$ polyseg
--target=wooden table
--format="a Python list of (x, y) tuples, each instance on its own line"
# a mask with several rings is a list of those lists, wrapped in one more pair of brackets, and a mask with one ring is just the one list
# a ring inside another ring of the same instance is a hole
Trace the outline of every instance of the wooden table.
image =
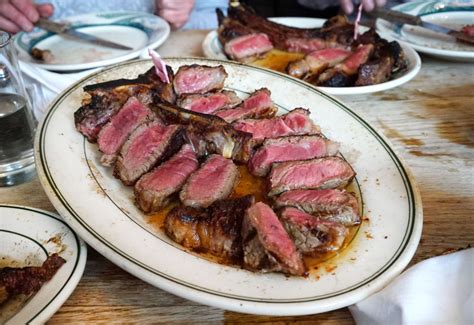
[[(440, 254), (448, 250), (462, 248), (474, 243), (474, 64), (454, 63), (423, 57), (423, 66), (419, 75), (409, 83), (396, 89), (371, 95), (345, 96), (341, 99), (389, 138), (399, 154), (410, 168), (420, 188), (424, 210), (424, 227), (421, 241), (412, 263)], [(70, 298), (52, 318), (50, 323), (105, 322), (131, 323), (156, 322), (212, 322), (239, 323), (259, 322), (354, 323), (347, 308), (317, 315), (297, 317), (268, 317), (240, 314), (206, 306), (180, 298), (151, 286), (120, 269), (89, 247), (89, 255), (83, 278)], [(55, 211), (42, 189), (37, 178), (28, 183), (8, 188), (0, 188), (0, 203), (26, 205), (51, 211)], [(158, 51), (165, 56), (202, 56), (201, 43), (205, 35), (205, 31), (172, 32), (169, 40)]]

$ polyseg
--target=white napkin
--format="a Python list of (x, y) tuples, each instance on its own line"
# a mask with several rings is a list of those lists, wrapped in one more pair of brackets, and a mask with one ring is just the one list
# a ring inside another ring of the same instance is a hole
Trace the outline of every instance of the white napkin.
[(352, 315), (358, 324), (474, 324), (474, 247), (458, 252), (433, 258), (420, 262), (403, 273), (385, 288), (366, 299), (350, 307)]
[(30, 95), (34, 114), (37, 120), (41, 120), (48, 106), (57, 95), (75, 82), (100, 69), (94, 69), (73, 73), (57, 73), (46, 70), (25, 62), (20, 62), (20, 67), (28, 94)]

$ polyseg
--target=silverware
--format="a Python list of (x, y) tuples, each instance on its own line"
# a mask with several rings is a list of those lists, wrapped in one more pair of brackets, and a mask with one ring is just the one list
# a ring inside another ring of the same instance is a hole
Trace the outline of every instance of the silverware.
[(384, 19), (388, 21), (418, 26), (429, 29), (436, 32), (445, 34), (450, 35), (460, 40), (470, 44), (474, 46), (474, 37), (466, 34), (460, 31), (456, 31), (439, 25), (424, 21), (420, 17), (411, 15), (398, 11), (390, 10), (382, 8), (375, 8), (370, 14), (378, 18)]
[(51, 21), (46, 19), (40, 18), (36, 25), (36, 26), (51, 32), (62, 35), (94, 44), (111, 48), (123, 50), (133, 50), (133, 48), (120, 44), (97, 37), (92, 35), (77, 31), (67, 24), (63, 24)]

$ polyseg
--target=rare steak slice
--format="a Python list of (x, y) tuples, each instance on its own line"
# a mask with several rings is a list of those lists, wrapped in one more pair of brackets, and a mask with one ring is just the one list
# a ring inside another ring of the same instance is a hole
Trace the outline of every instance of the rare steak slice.
[(327, 157), (317, 159), (301, 161), (295, 161), (279, 163), (274, 164), (268, 177), (268, 181), (270, 190), (268, 194), (270, 196), (276, 195), (286, 191), (298, 189), (323, 189), (344, 187), (355, 177), (355, 173), (350, 165), (344, 160), (338, 157)]
[(114, 175), (121, 180), (126, 185), (133, 185), (143, 174), (147, 172), (156, 165), (166, 160), (172, 155), (180, 149), (184, 142), (184, 131), (182, 126), (178, 125), (171, 125), (165, 126), (156, 120), (152, 122), (144, 123), (135, 130), (124, 144), (118, 156), (114, 171)]
[(112, 166), (115, 162), (118, 153), (121, 147), (128, 137), (139, 125), (145, 121), (153, 119), (155, 115), (148, 107), (144, 105), (135, 97), (130, 97), (117, 114), (114, 115), (107, 124), (103, 127), (99, 133), (97, 142), (100, 150), (103, 154), (101, 158), (101, 163), (106, 166)]
[(195, 251), (208, 252), (226, 258), (232, 263), (241, 264), (242, 256), (242, 251), (241, 230), (243, 217), (247, 208), (254, 202), (253, 196), (246, 196), (238, 198), (228, 199), (215, 202), (206, 209), (199, 209), (183, 206), (176, 207), (169, 212), (165, 219), (165, 232), (171, 239), (180, 244)]
[(285, 192), (275, 199), (275, 206), (280, 207), (288, 206), (295, 207), (305, 211), (310, 214), (316, 215), (326, 220), (329, 220), (340, 223), (346, 226), (352, 226), (360, 223), (359, 206), (358, 202), (355, 196), (345, 190), (331, 189), (326, 189), (322, 190), (296, 190)]
[(266, 139), (263, 144), (255, 153), (249, 162), (248, 166), (250, 172), (254, 175), (263, 177), (269, 172), (273, 163), (280, 162), (310, 159), (336, 155), (338, 151), (339, 144), (338, 144), (318, 135), (313, 135), (309, 136), (291, 136), (272, 139)]
[(247, 132), (252, 134), (252, 139), (255, 141), (260, 142), (267, 138), (275, 138), (292, 135), (320, 134), (320, 128), (316, 125), (314, 123), (309, 116), (310, 114), (309, 110), (301, 108), (296, 108), (284, 115), (275, 117), (271, 119), (263, 119), (259, 120), (253, 119), (248, 119), (237, 121), (232, 124), (236, 130)]
[(265, 88), (261, 88), (253, 93), (247, 98), (238, 106), (232, 109), (219, 110), (216, 114), (218, 116), (230, 123), (237, 120), (247, 118), (270, 118), (276, 115), (277, 109), (273, 103), (271, 99), (271, 91)]
[(191, 173), (193, 173), (199, 166), (196, 156), (192, 148), (189, 144), (185, 144), (175, 155), (148, 173), (142, 176), (135, 185), (134, 192), (137, 205), (143, 212), (148, 213), (157, 211), (165, 205), (172, 194), (179, 191)]
[(208, 114), (212, 114), (217, 111), (223, 109), (227, 109), (232, 108), (240, 104), (242, 101), (236, 94), (234, 91), (223, 90), (218, 92), (208, 93), (202, 95), (198, 94), (183, 96), (178, 99), (177, 105), (185, 109), (200, 113)]
[(321, 219), (311, 215), (292, 207), (287, 207), (282, 210), (280, 214), (280, 218), (286, 230), (294, 242), (298, 250), (304, 255), (315, 256), (321, 253), (331, 251), (335, 251), (341, 248), (348, 233), (347, 228), (336, 222)]
[(253, 271), (271, 272), (276, 271), (292, 275), (304, 275), (306, 271), (302, 258), (291, 239), (283, 227), (277, 216), (269, 206), (262, 202), (258, 202), (247, 209), (242, 226), (242, 236), (244, 263), (244, 267)]
[(184, 65), (179, 68), (173, 82), (174, 89), (177, 95), (190, 94), (202, 94), (216, 90), (220, 90), (223, 88), (227, 73), (222, 65), (214, 67), (194, 64), (192, 65)]
[(263, 33), (254, 33), (250, 34), (237, 37), (226, 43), (224, 47), (224, 52), (232, 59), (240, 61), (245, 58), (261, 55), (273, 49), (273, 45), (267, 35)]
[(239, 172), (232, 160), (225, 158), (219, 155), (213, 154), (207, 160), (197, 171), (193, 173), (185, 184), (180, 193), (180, 197), (181, 201), (184, 205), (199, 208), (205, 208), (209, 206), (214, 202), (228, 197), (232, 191), (239, 178)]

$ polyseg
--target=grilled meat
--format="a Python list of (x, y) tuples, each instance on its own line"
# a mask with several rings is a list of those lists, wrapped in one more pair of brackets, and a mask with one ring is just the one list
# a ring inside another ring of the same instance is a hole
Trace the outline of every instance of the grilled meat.
[(150, 170), (156, 165), (166, 160), (179, 150), (184, 142), (184, 130), (182, 126), (178, 125), (171, 125), (165, 126), (155, 120), (141, 125), (132, 133), (121, 149), (115, 165), (114, 174), (117, 178), (121, 179), (124, 185), (132, 185), (144, 174)]
[(313, 135), (311, 136), (291, 136), (265, 140), (262, 146), (258, 149), (249, 162), (248, 167), (250, 172), (254, 175), (263, 177), (269, 172), (273, 163), (280, 162), (310, 159), (336, 155), (337, 154), (339, 145), (327, 139), (317, 135)]
[(200, 94), (196, 94), (184, 96), (179, 98), (177, 102), (177, 105), (185, 109), (200, 113), (208, 114), (212, 114), (217, 111), (223, 109), (229, 109), (239, 105), (242, 101), (237, 95), (234, 91), (223, 90), (218, 92), (208, 93), (202, 95)]
[(312, 160), (286, 162), (273, 164), (272, 169), (268, 177), (269, 188), (270, 190), (268, 194), (270, 196), (276, 195), (286, 191), (298, 189), (323, 189), (344, 187), (355, 177), (355, 173), (350, 165), (344, 160), (338, 157), (326, 157)]
[(130, 97), (120, 110), (110, 120), (99, 132), (97, 142), (100, 150), (103, 154), (101, 159), (101, 163), (106, 166), (112, 166), (115, 162), (118, 153), (121, 147), (131, 133), (143, 122), (152, 120), (156, 117), (149, 108), (140, 103), (136, 97)]
[(245, 211), (253, 203), (254, 199), (252, 196), (245, 196), (240, 198), (217, 201), (204, 210), (181, 206), (175, 208), (168, 213), (165, 220), (165, 232), (174, 241), (186, 247), (196, 251), (210, 252), (214, 254), (225, 258), (236, 264), (240, 264), (242, 259), (242, 246), (241, 233), (242, 221)]
[(201, 167), (189, 177), (188, 181), (184, 185), (180, 193), (180, 200), (184, 205), (197, 208), (205, 208), (217, 201), (228, 197), (232, 191), (239, 178), (239, 172), (236, 165), (232, 161), (219, 155), (211, 155)]
[(196, 156), (190, 145), (185, 144), (178, 153), (150, 172), (142, 176), (135, 185), (134, 190), (137, 206), (145, 213), (155, 212), (167, 204), (171, 195), (179, 191), (187, 179), (199, 166)]
[(292, 207), (287, 207), (282, 210), (280, 214), (281, 220), (285, 229), (293, 240), (297, 248), (303, 255), (316, 256), (321, 253), (331, 251), (335, 251), (341, 248), (349, 231), (342, 225), (336, 222), (329, 221), (318, 218)]
[(244, 260), (244, 267), (253, 271), (271, 272), (275, 271), (293, 275), (304, 275), (306, 271), (301, 256), (297, 251), (295, 245), (286, 232), (273, 210), (263, 202), (258, 202), (247, 209), (242, 226), (242, 237)]
[(192, 94), (203, 94), (211, 91), (220, 90), (223, 88), (227, 73), (222, 65), (214, 67), (194, 64), (192, 65), (184, 65), (179, 68), (173, 81), (173, 86), (177, 95)]
[(273, 103), (271, 99), (271, 92), (266, 88), (261, 88), (253, 93), (247, 98), (238, 106), (232, 109), (220, 110), (215, 114), (230, 123), (237, 120), (247, 118), (270, 118), (276, 115), (277, 109)]
[(294, 190), (286, 192), (275, 198), (275, 206), (280, 207), (289, 206), (298, 208), (310, 214), (316, 215), (323, 219), (341, 223), (346, 226), (352, 226), (360, 223), (359, 206), (357, 199), (354, 195), (344, 190), (330, 189), (326, 189), (322, 190)]
[(240, 61), (244, 59), (249, 57), (253, 57), (261, 55), (273, 49), (273, 46), (267, 35), (263, 33), (253, 33), (237, 37), (225, 43), (224, 52), (231, 58)]

